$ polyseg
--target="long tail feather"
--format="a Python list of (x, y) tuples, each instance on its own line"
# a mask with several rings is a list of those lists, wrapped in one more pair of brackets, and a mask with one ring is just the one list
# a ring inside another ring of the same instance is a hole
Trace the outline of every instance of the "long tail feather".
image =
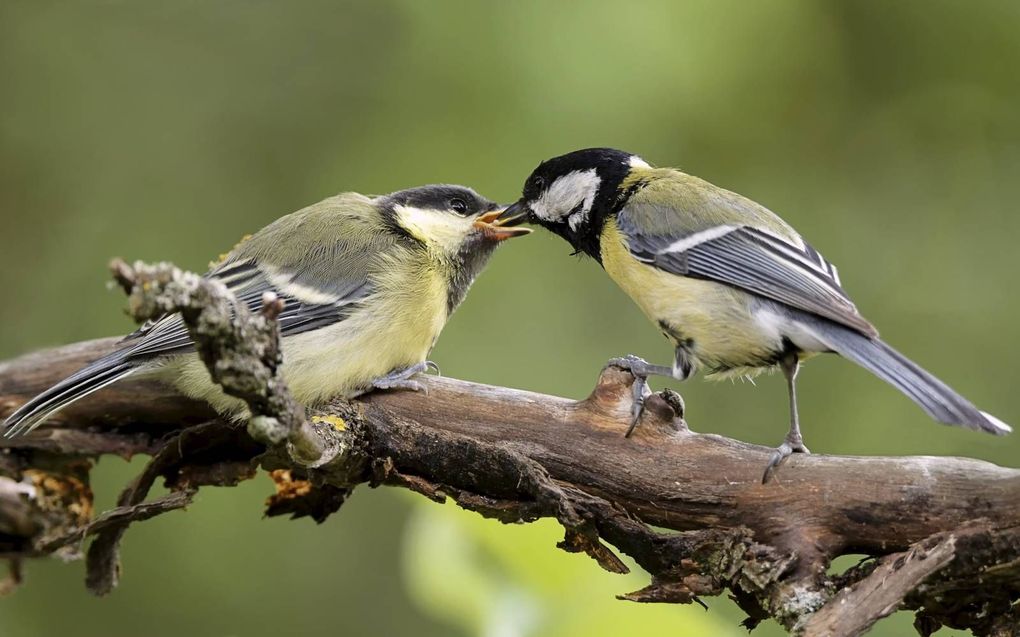
[(942, 423), (1002, 435), (1013, 431), (1009, 425), (979, 409), (944, 383), (885, 343), (876, 338), (870, 338), (848, 328), (826, 321), (819, 321), (811, 326), (812, 330), (820, 340), (840, 355), (855, 362), (898, 389), (916, 403), (933, 418)]
[(136, 370), (136, 365), (125, 361), (123, 356), (116, 353), (94, 362), (28, 401), (8, 417), (3, 425), (4, 437), (9, 438), (28, 433), (56, 412), (70, 404), (123, 378)]

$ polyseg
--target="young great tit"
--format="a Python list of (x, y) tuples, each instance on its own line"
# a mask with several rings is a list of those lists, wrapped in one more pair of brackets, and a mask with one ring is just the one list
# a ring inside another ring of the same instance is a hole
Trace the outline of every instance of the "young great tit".
[(999, 434), (1012, 431), (1008, 425), (980, 410), (929, 373), (881, 341), (875, 328), (863, 318), (842, 288), (836, 269), (773, 212), (739, 195), (672, 168), (654, 168), (636, 155), (612, 149), (599, 148), (576, 151), (541, 163), (527, 179), (521, 199), (503, 213), (511, 220), (521, 215), (565, 238), (577, 251), (593, 257), (675, 346), (672, 366), (653, 365), (634, 356), (611, 360), (634, 373), (635, 409), (628, 436), (640, 416), (649, 374), (685, 380), (700, 368), (708, 374), (748, 376), (778, 366), (786, 376), (790, 401), (790, 431), (771, 457), (764, 476), (791, 452), (808, 452), (800, 432), (794, 384), (801, 361), (819, 352), (834, 352), (857, 363), (900, 390), (938, 422)]
[[(426, 369), (426, 359), (446, 322), (501, 241), (531, 232), (518, 226), (524, 216), (501, 215), (504, 208), (459, 185), (429, 185), (374, 198), (351, 192), (337, 195), (275, 221), (241, 243), (205, 276), (225, 283), (239, 301), (257, 312), (265, 292), (273, 292), (286, 303), (279, 317), (284, 363), (281, 372), (296, 400), (311, 405), (335, 397), (351, 398), (372, 389), (422, 388), (411, 376)], [(122, 348), (90, 364), (20, 407), (5, 422), (7, 437), (29, 432), (59, 409), (129, 375), (148, 374), (173, 385), (185, 394), (206, 401), (223, 414), (239, 416), (246, 412), (240, 400), (226, 396), (210, 378), (179, 315), (174, 314), (148, 324), (124, 339)]]

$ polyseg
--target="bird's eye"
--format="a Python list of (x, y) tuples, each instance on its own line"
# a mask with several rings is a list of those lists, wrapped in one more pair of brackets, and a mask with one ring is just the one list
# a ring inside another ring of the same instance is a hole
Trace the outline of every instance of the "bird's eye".
[(458, 198), (454, 198), (450, 200), (449, 205), (450, 209), (454, 211), (459, 214), (466, 214), (468, 210), (468, 206), (465, 200)]
[(537, 190), (542, 190), (545, 185), (545, 181), (544, 177), (536, 176), (533, 181), (534, 188)]

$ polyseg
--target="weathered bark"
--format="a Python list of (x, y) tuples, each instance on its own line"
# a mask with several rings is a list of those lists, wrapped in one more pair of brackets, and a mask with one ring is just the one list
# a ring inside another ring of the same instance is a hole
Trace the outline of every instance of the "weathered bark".
[[(760, 478), (770, 450), (717, 436), (689, 432), (666, 398), (655, 394), (635, 435), (624, 439), (633, 377), (613, 367), (603, 371), (591, 396), (580, 401), (435, 377), (424, 378), (429, 393), (377, 392), (351, 403), (339, 401), (311, 412), (296, 425), (330, 453), (317, 459), (296, 452), (293, 444), (254, 441), (244, 428), (222, 423), (205, 407), (149, 382), (126, 381), (79, 402), (29, 436), (0, 443), (0, 554), (14, 559), (74, 549), (87, 534), (107, 532), (111, 549), (90, 549), (89, 575), (93, 590), (104, 593), (115, 583), (116, 541), (128, 523), (186, 503), (187, 497), (141, 510), (142, 498), (122, 498), (120, 509), (93, 520), (87, 478), (90, 459), (106, 454), (155, 456), (149, 468), (128, 491), (143, 498), (153, 480), (163, 475), (172, 489), (187, 494), (205, 484), (229, 485), (252, 476), (259, 467), (273, 471), (278, 491), (269, 504), (271, 514), (309, 515), (320, 520), (338, 509), (351, 489), (360, 483), (400, 485), (437, 500), (452, 496), (460, 505), (506, 522), (555, 516), (565, 527), (564, 550), (586, 552), (610, 571), (627, 570), (606, 542), (634, 558), (653, 578), (649, 587), (623, 597), (636, 601), (689, 602), (728, 590), (749, 615), (749, 627), (770, 615), (792, 631), (813, 635), (856, 635), (896, 608), (918, 609), (918, 628), (925, 634), (944, 624), (986, 635), (1020, 635), (1014, 603), (1020, 596), (1020, 472), (974, 460), (926, 457), (874, 458), (794, 455), (765, 486)], [(55, 349), (0, 364), (0, 405), (9, 411), (78, 367), (110, 351), (117, 341), (107, 339)], [(835, 576), (825, 575), (832, 557), (859, 552), (879, 558)]]

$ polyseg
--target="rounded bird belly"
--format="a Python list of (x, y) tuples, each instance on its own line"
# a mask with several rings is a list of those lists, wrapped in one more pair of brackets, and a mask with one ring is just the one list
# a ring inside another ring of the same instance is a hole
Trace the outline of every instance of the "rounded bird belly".
[(718, 283), (674, 276), (675, 281), (669, 281), (662, 293), (652, 295), (643, 309), (677, 347), (683, 347), (706, 373), (715, 374), (731, 372), (741, 375), (751, 374), (773, 365), (778, 355), (783, 349), (782, 337), (761, 324), (753, 312), (754, 298), (740, 291)]
[[(418, 300), (417, 306), (393, 308), (370, 302), (339, 323), (316, 330), (288, 337), (283, 340), (283, 377), (296, 400), (305, 405), (313, 405), (336, 397), (351, 398), (371, 389), (373, 381), (394, 371), (412, 366), (425, 360), (445, 322), (445, 305)], [(158, 376), (189, 396), (209, 402), (218, 412), (241, 416), (247, 412), (242, 402), (226, 395), (213, 383), (205, 366), (194, 353), (166, 361), (158, 371)]]
[(755, 313), (756, 297), (737, 289), (715, 282), (675, 275), (634, 260), (628, 263), (606, 258), (604, 264), (607, 272), (676, 346), (683, 347), (699, 366), (709, 373), (734, 373), (744, 375), (772, 365), (783, 348), (782, 336), (758, 319)]
[(303, 404), (315, 404), (334, 397), (351, 398), (371, 389), (373, 381), (394, 371), (404, 369), (424, 361), (438, 336), (443, 324), (442, 320), (430, 320), (429, 313), (424, 311), (415, 321), (409, 317), (395, 318), (391, 313), (382, 318), (374, 311), (359, 310), (342, 322), (324, 329), (291, 337), (285, 342), (283, 375), (295, 398)]

